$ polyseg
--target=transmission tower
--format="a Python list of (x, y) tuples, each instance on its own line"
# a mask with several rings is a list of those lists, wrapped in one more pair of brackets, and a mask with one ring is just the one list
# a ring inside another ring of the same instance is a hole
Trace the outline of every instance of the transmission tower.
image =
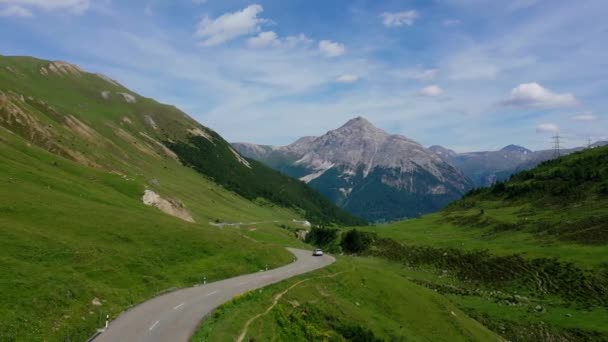
[(587, 147), (588, 149), (592, 148), (592, 141), (590, 136), (588, 136), (588, 143)]
[(552, 137), (553, 141), (554, 158), (557, 158), (561, 157), (561, 137), (559, 133), (560, 132), (556, 132), (555, 136)]

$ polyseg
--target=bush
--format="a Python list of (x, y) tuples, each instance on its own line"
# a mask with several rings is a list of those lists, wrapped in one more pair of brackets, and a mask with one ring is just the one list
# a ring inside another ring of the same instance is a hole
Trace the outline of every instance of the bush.
[(341, 245), (344, 252), (349, 253), (360, 253), (368, 250), (371, 245), (376, 238), (376, 234), (373, 233), (363, 232), (353, 229), (344, 234), (342, 238)]
[(318, 247), (326, 247), (332, 244), (337, 241), (338, 235), (338, 229), (326, 228), (322, 227), (320, 228), (314, 228), (308, 233), (306, 237), (305, 242), (312, 244)]

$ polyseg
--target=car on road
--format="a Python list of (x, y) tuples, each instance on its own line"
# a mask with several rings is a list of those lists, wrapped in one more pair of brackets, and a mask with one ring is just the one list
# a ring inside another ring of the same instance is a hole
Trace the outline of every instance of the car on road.
[(313, 252), (313, 256), (323, 256), (323, 254), (324, 254), (322, 250), (317, 248), (317, 250), (316, 248)]

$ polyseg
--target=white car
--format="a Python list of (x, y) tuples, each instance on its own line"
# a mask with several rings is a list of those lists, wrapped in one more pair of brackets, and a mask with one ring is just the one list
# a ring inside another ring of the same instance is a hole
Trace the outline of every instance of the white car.
[(324, 254), (322, 250), (320, 249), (315, 249), (313, 253), (313, 256), (323, 256)]

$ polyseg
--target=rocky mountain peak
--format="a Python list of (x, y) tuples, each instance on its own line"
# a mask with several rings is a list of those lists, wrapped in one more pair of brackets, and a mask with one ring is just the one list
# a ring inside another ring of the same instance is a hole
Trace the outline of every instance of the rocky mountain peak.
[(366, 119), (360, 116), (350, 120), (345, 124), (333, 132), (357, 134), (364, 133), (368, 135), (384, 135), (382, 136), (388, 135), (386, 132), (378, 128)]
[[(305, 137), (288, 146), (275, 148), (262, 155), (252, 153), (250, 148), (242, 144), (235, 147), (244, 154), (267, 163), (277, 169), (305, 182), (347, 210), (370, 220), (393, 218), (412, 217), (424, 212), (434, 211), (462, 195), (470, 186), (469, 180), (437, 154), (414, 141), (403, 136), (390, 134), (375, 126), (363, 117), (355, 117), (339, 128), (318, 137)], [(392, 209), (377, 209), (391, 206)]]
[(517, 152), (527, 154), (533, 152), (521, 146), (512, 144), (511, 145), (505, 146), (505, 147), (501, 149), (501, 151), (506, 152)]

